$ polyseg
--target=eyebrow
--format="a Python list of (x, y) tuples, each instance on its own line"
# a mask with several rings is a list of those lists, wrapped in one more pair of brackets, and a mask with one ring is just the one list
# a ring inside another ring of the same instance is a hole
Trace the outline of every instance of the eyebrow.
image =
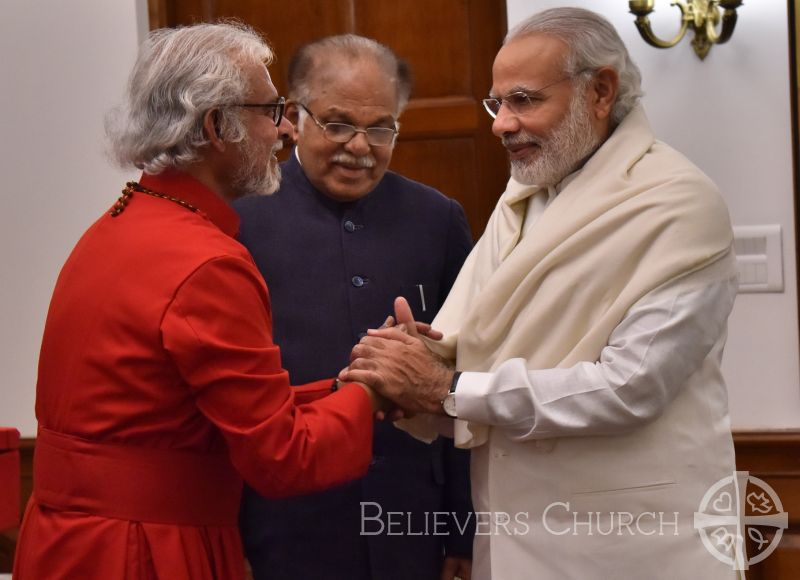
[[(503, 95), (508, 95), (521, 92), (530, 95), (534, 95), (542, 91), (542, 87), (538, 88), (532, 88), (526, 85), (516, 85), (508, 91), (503, 93)], [(496, 92), (490, 91), (489, 96), (492, 98), (502, 98), (502, 96), (498, 97)]]

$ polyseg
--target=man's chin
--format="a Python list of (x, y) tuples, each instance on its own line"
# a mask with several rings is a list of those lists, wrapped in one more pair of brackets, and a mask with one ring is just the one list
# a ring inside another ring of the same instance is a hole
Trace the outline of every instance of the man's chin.
[(279, 184), (267, 188), (263, 188), (252, 192), (247, 194), (247, 197), (265, 197), (273, 195), (279, 188)]
[(237, 187), (238, 198), (248, 197), (269, 196), (275, 193), (280, 188), (281, 174), (280, 167), (276, 166), (272, 174), (266, 177), (256, 184), (251, 184), (244, 187)]
[(276, 163), (271, 168), (271, 172), (264, 180), (260, 189), (257, 193), (258, 195), (267, 196), (274, 194), (279, 189), (282, 176), (280, 166)]
[(510, 173), (512, 178), (516, 181), (524, 185), (538, 185), (535, 173), (527, 166), (512, 162), (510, 166)]
[(539, 187), (548, 187), (556, 185), (565, 177), (580, 166), (577, 164), (568, 164), (564, 163), (554, 166), (550, 164), (543, 163), (525, 164), (512, 162), (510, 168), (511, 177), (516, 181), (524, 185), (535, 185)]

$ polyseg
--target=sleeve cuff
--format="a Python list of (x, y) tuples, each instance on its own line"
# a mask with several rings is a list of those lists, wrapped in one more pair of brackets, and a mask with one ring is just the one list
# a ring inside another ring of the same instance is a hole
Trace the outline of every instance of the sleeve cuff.
[(494, 373), (484, 372), (461, 372), (455, 393), (456, 414), (459, 419), (487, 425), (491, 423), (489, 414), (487, 393)]

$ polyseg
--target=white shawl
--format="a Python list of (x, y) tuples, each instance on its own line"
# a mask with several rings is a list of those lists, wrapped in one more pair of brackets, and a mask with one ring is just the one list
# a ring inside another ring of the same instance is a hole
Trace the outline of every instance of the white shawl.
[[(657, 287), (718, 261), (731, 259), (731, 229), (726, 208), (713, 183), (680, 154), (655, 140), (642, 108), (632, 111), (544, 212), (523, 242), (517, 246), (526, 204), (520, 202), (540, 191), (536, 186), (525, 186), (511, 179), (499, 201), (483, 235), (468, 258), (433, 326), (445, 334), (445, 340), (430, 345), (444, 356), (455, 360), (459, 371), (490, 371), (510, 358), (525, 358), (528, 369), (567, 368), (581, 361), (597, 361), (611, 333), (634, 303)], [(474, 447), (487, 441), (487, 427), (456, 420), (455, 438), (460, 447)]]

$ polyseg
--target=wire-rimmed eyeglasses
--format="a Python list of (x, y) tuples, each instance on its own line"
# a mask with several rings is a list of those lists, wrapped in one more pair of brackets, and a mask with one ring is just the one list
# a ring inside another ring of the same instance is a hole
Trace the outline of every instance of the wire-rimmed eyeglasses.
[(368, 143), (373, 146), (385, 146), (393, 144), (398, 133), (397, 128), (381, 127), (375, 127), (359, 128), (349, 124), (334, 122), (322, 123), (303, 103), (298, 103), (301, 108), (309, 115), (314, 122), (323, 132), (324, 137), (332, 142), (341, 143), (347, 143), (354, 137), (356, 133), (363, 133)]
[(257, 109), (261, 109), (263, 114), (271, 118), (277, 127), (279, 126), (283, 117), (285, 106), (285, 97), (279, 97), (276, 102), (261, 104), (254, 104), (250, 103), (242, 104), (236, 104), (231, 106)]
[(583, 69), (575, 73), (565, 76), (545, 86), (538, 89), (529, 91), (525, 90), (518, 90), (501, 97), (492, 97), (483, 99), (483, 105), (487, 112), (492, 118), (496, 118), (501, 108), (504, 104), (510, 112), (515, 115), (524, 115), (532, 110), (536, 104), (540, 103), (544, 98), (542, 91), (573, 78), (592, 69)]

